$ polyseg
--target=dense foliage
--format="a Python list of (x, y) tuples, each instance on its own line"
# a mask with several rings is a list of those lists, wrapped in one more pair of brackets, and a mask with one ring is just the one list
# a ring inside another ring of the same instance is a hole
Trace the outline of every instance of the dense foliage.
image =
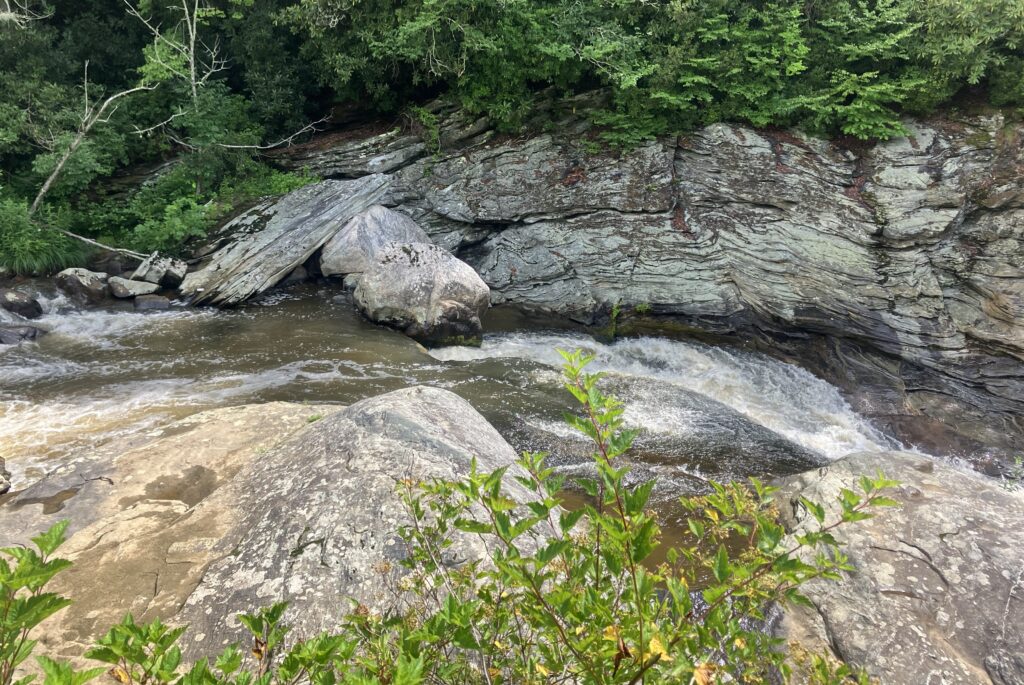
[[(240, 184), (249, 176), (268, 177), (254, 162), (269, 147), (333, 111), (396, 112), (441, 95), (509, 130), (531, 119), (540, 104), (554, 112), (574, 94), (601, 92), (585, 113), (603, 128), (606, 141), (621, 145), (723, 119), (763, 126), (800, 126), (816, 132), (871, 138), (899, 134), (901, 114), (934, 111), (966, 89), (998, 106), (1024, 106), (1024, 4), (1016, 0), (133, 0), (4, 0), (0, 7), (0, 197), (27, 203), (36, 223), (52, 224), (142, 250), (175, 248), (216, 221), (222, 183)], [(169, 160), (186, 169), (158, 182), (144, 200), (130, 196), (120, 172)], [(106, 96), (133, 87), (142, 87), (92, 125), (62, 167), (91, 106)], [(33, 265), (14, 257), (8, 246), (29, 252), (20, 233), (0, 241), (0, 264), (22, 271)], [(65, 263), (75, 257), (65, 242), (45, 233), (47, 255), (37, 265)], [(55, 168), (60, 172), (40, 203), (31, 202)], [(266, 191), (281, 189), (279, 178)]]
[[(650, 560), (661, 536), (655, 517), (647, 508), (654, 481), (628, 488), (621, 457), (631, 446), (635, 433), (622, 427), (623, 406), (598, 388), (599, 375), (584, 372), (590, 359), (579, 352), (565, 355), (566, 387), (582, 407), (568, 422), (591, 440), (596, 478), (576, 482), (590, 497), (585, 507), (569, 512), (558, 504), (567, 481), (553, 473), (540, 454), (525, 454), (517, 466), (486, 473), (475, 470), (461, 481), (404, 482), (397, 485), (406, 508), (404, 578), (389, 587), (400, 600), (386, 613), (359, 605), (340, 618), (336, 632), (290, 641), (282, 603), (238, 619), (250, 631), (248, 657), (238, 645), (184, 669), (179, 641), (187, 628), (154, 623), (138, 626), (129, 615), (85, 654), (104, 664), (122, 685), (295, 685), (299, 683), (380, 685), (533, 683), (595, 685), (647, 683), (766, 683), (792, 675), (781, 641), (756, 625), (769, 605), (805, 602), (799, 587), (813, 579), (835, 579), (850, 568), (831, 530), (869, 517), (871, 508), (895, 504), (881, 492), (895, 483), (882, 477), (861, 479), (861, 493), (845, 490), (829, 512), (820, 504), (802, 500), (817, 528), (788, 537), (776, 519), (771, 488), (754, 479), (746, 484), (716, 485), (708, 496), (683, 499), (692, 538), (657, 565)], [(68, 601), (43, 589), (47, 582), (68, 563), (51, 557), (63, 538), (64, 524), (35, 539), (39, 551), (15, 546), (0, 551), (0, 620), (0, 685), (28, 685), (15, 674), (32, 652), (31, 631)], [(800, 679), (809, 683), (868, 683), (867, 676), (822, 657), (808, 659)], [(80, 685), (98, 674), (41, 657), (45, 685)], [(486, 545), (491, 557), (452, 564), (461, 540), (478, 536)], [(514, 482), (530, 494), (515, 501), (508, 487)], [(382, 584), (395, 577), (382, 559)]]

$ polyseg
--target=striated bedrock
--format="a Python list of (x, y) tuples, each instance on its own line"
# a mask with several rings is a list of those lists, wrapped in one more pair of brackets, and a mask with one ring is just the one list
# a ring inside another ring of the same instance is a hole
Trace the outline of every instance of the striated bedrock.
[(816, 529), (818, 524), (802, 504), (801, 497), (828, 505), (826, 525), (839, 517), (838, 497), (844, 487), (859, 492), (858, 478), (881, 471), (901, 484), (887, 493), (900, 507), (875, 510), (875, 518), (833, 529), (854, 570), (841, 581), (814, 580), (800, 588), (814, 608), (789, 607), (783, 627), (786, 637), (813, 651), (830, 650), (847, 662), (865, 667), (873, 677), (888, 685), (918, 685), (922, 683), (990, 683), (994, 685), (1015, 685), (1024, 682), (1024, 495), (1005, 491), (990, 479), (959, 471), (939, 461), (908, 453), (863, 453), (851, 455), (822, 468), (785, 479), (776, 497), (786, 526), (793, 534)]
[[(286, 620), (301, 637), (332, 628), (356, 601), (381, 612), (400, 607), (408, 598), (394, 589), (406, 571), (400, 564), (408, 550), (398, 531), (410, 520), (399, 495), (400, 483), (463, 478), (475, 460), (484, 472), (504, 467), (523, 477), (515, 451), (475, 409), (451, 391), (427, 387), (410, 387), (363, 400), (344, 408), (278, 402), (210, 410), (169, 425), (153, 434), (129, 436), (90, 451), (26, 489), (0, 500), (0, 546), (27, 544), (30, 537), (63, 519), (70, 520), (69, 539), (60, 554), (75, 563), (48, 587), (75, 600), (71, 606), (47, 620), (39, 630), (42, 654), (75, 658), (129, 611), (141, 622), (159, 618), (191, 627), (182, 644), (188, 661), (217, 654), (245, 633), (234, 617), (282, 601), (290, 602)], [(466, 534), (447, 550), (446, 562), (456, 566), (489, 553), (480, 536)], [(535, 496), (509, 477), (506, 494), (523, 503)], [(522, 539), (524, 551), (537, 543), (530, 534)]]
[[(1024, 126), (997, 115), (906, 123), (910, 135), (872, 146), (848, 146), (787, 131), (762, 131), (719, 123), (675, 140), (650, 142), (626, 153), (599, 152), (585, 124), (569, 121), (555, 128), (559, 133), (511, 138), (474, 131), (440, 154), (407, 157), (412, 161), (391, 170), (387, 204), (413, 217), (435, 241), (472, 265), (491, 288), (493, 304), (509, 303), (564, 315), (588, 324), (605, 324), (613, 305), (620, 305), (622, 330), (687, 330), (751, 339), (843, 386), (858, 409), (927, 444), (936, 430), (958, 432), (984, 444), (1009, 448), (1024, 434), (1024, 244)], [(396, 155), (394, 132), (316, 150), (300, 149), (293, 164), (330, 176), (335, 159), (345, 158), (344, 176), (351, 178), (377, 169), (377, 154)], [(903, 424), (907, 416), (921, 419), (912, 428)]]

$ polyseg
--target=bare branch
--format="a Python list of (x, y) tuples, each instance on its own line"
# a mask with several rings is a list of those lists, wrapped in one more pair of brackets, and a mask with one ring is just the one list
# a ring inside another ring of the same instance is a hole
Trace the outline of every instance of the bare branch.
[(318, 125), (328, 122), (330, 119), (329, 115), (310, 123), (288, 136), (272, 144), (260, 145), (244, 145), (218, 144), (219, 147), (230, 149), (268, 150), (284, 146), (291, 146), (295, 139), (308, 132), (315, 132), (319, 131)]
[(180, 109), (179, 111), (159, 123), (149, 127), (142, 129), (135, 127), (133, 133), (137, 135), (142, 136), (162, 128), (168, 125), (176, 119), (187, 114), (188, 113)]
[(53, 10), (45, 11), (38, 11), (33, 8), (34, 2), (31, 0), (3, 0), (0, 3), (0, 25), (10, 23), (19, 28), (24, 28), (31, 22), (46, 19), (53, 15)]

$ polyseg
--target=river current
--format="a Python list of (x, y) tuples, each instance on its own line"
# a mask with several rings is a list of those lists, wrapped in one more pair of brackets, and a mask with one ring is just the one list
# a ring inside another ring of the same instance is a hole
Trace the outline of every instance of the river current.
[(660, 500), (703, 490), (707, 480), (782, 475), (811, 468), (854, 451), (899, 447), (851, 410), (837, 389), (796, 367), (751, 352), (657, 338), (624, 339), (607, 345), (577, 330), (495, 309), (486, 320), (482, 347), (426, 350), (403, 335), (366, 323), (335, 288), (309, 285), (269, 294), (233, 311), (177, 307), (165, 312), (138, 313), (130, 308), (78, 309), (56, 292), (41, 297), (46, 313), (39, 323), (51, 331), (37, 343), (0, 349), (0, 451), (19, 489), (53, 468), (120, 435), (158, 433), (162, 424), (210, 408), (271, 400), (349, 404), (363, 398), (415, 384), (428, 384), (448, 389), (467, 399), (518, 449), (545, 450), (564, 470), (587, 469), (587, 444), (566, 427), (561, 417), (574, 407), (561, 385), (559, 349), (582, 348), (597, 356), (590, 369), (606, 372), (604, 387), (626, 403), (626, 422), (643, 430), (630, 457), (636, 477), (658, 476)]

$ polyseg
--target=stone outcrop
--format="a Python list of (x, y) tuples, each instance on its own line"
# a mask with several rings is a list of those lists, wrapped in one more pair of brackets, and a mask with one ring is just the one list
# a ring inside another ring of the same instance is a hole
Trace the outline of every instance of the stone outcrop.
[(60, 289), (80, 302), (91, 303), (97, 303), (103, 301), (108, 295), (107, 281), (109, 276), (105, 273), (91, 271), (81, 268), (71, 268), (59, 272), (55, 277), (55, 282)]
[(322, 275), (326, 276), (364, 273), (383, 246), (390, 242), (409, 243), (431, 243), (429, 236), (407, 215), (376, 205), (355, 216), (324, 245), (319, 262)]
[(379, 202), (389, 187), (389, 179), (380, 175), (372, 175), (357, 180), (347, 181), (325, 181), (301, 188), (276, 201), (262, 203), (233, 220), (221, 232), (231, 237), (230, 241), (207, 255), (203, 264), (184, 278), (180, 291), (194, 303), (229, 306), (237, 304), (279, 282), (310, 257), (352, 217)]
[(382, 247), (360, 277), (354, 291), (354, 300), (361, 312), (373, 321), (391, 326), (426, 344), (474, 343), (479, 341), (482, 330), (480, 316), (489, 305), (489, 289), (473, 269), (441, 248), (431, 244), (392, 242)]
[[(302, 636), (331, 627), (352, 599), (382, 611), (396, 600), (385, 580), (398, 580), (405, 548), (396, 531), (406, 521), (396, 488), (402, 479), (458, 478), (466, 473), (474, 456), (483, 470), (513, 465), (517, 454), (470, 405), (448, 391), (417, 386), (364, 400), (344, 409), (279, 403), (214, 410), (169, 426), (160, 437), (135, 438), (132, 444), (106, 445), (0, 504), (0, 546), (20, 543), (60, 519), (71, 519), (71, 538), (61, 552), (76, 564), (56, 580), (54, 589), (74, 597), (74, 604), (47, 622), (42, 631), (42, 647), (53, 655), (73, 656), (130, 610), (141, 621), (157, 617), (192, 626), (183, 644), (189, 658), (215, 653), (241, 635), (233, 615), (285, 600), (291, 603), (287, 618)], [(480, 556), (484, 548), (474, 535), (450, 550), (452, 564)], [(526, 489), (514, 484), (510, 492), (515, 498), (528, 498)]]
[(0, 289), (0, 308), (8, 311), (27, 319), (35, 319), (41, 317), (43, 313), (42, 307), (38, 301), (30, 296), (12, 289)]
[(419, 138), (385, 134), (327, 139), (299, 151), (289, 163), (328, 177), (370, 174), (377, 154), (410, 162), (389, 164), (392, 190), (381, 202), (410, 216), (438, 243), (472, 265), (491, 288), (493, 304), (509, 303), (563, 315), (588, 324), (603, 324), (616, 304), (624, 330), (696, 332), (752, 341), (845, 387), (856, 409), (928, 448), (948, 447), (958, 432), (972, 450), (983, 444), (1010, 449), (1024, 433), (1024, 126), (997, 115), (907, 122), (908, 135), (879, 144), (849, 146), (792, 132), (716, 124), (677, 139), (653, 141), (625, 152), (601, 152), (585, 122), (560, 121), (558, 132), (510, 139), (485, 130), (451, 143), (429, 159), (400, 145), (418, 146)]
[[(814, 528), (814, 521), (799, 502), (800, 495), (823, 504), (835, 501), (843, 487), (858, 491), (857, 478), (881, 471), (902, 484), (891, 494), (902, 507), (880, 511), (874, 520), (838, 527), (834, 533), (856, 570), (840, 582), (814, 581), (802, 588), (815, 610), (799, 610), (787, 617), (789, 635), (807, 647), (830, 648), (842, 659), (865, 668), (886, 685), (918, 685), (922, 683), (992, 683), (996, 685), (1015, 685), (1024, 682), (1024, 544), (1024, 497), (1003, 491), (996, 483), (917, 455), (902, 453), (866, 453), (852, 455), (820, 469), (787, 479), (777, 498), (789, 529)], [(834, 505), (829, 517), (838, 516)]]
[(150, 295), (160, 290), (160, 286), (155, 283), (127, 279), (115, 276), (108, 279), (108, 284), (111, 293), (115, 298), (124, 299), (128, 299), (146, 295)]
[(188, 268), (184, 261), (167, 257), (163, 257), (155, 253), (140, 264), (131, 274), (130, 279), (136, 281), (142, 281), (158, 285), (165, 288), (177, 288), (185, 278)]

